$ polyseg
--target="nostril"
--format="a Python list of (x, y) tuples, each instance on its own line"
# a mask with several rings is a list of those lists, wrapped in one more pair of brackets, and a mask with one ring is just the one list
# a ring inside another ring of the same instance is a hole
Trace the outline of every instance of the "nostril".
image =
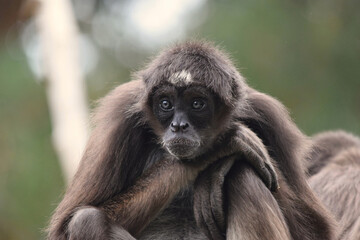
[(176, 132), (179, 130), (179, 125), (176, 123), (172, 122), (170, 125), (171, 131)]
[(189, 126), (189, 124), (187, 123), (182, 123), (181, 122), (180, 127), (182, 130), (186, 130)]

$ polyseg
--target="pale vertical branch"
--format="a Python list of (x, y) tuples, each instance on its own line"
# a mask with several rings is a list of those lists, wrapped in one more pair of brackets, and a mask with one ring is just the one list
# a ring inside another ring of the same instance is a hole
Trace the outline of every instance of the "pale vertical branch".
[(88, 107), (86, 101), (86, 92), (82, 74), (79, 62), (79, 56), (78, 31), (70, 0), (40, 0), (41, 5), (37, 15), (37, 22), (43, 54), (44, 66), (47, 82), (46, 86), (47, 96), (53, 129), (53, 142), (59, 158), (64, 175), (67, 181), (71, 179), (76, 170), (88, 136), (88, 127), (87, 123), (88, 115)]

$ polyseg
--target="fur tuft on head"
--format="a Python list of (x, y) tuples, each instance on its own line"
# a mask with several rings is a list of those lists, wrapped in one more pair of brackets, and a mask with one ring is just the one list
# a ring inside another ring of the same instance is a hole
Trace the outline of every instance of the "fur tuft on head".
[(244, 83), (244, 80), (230, 60), (227, 55), (212, 44), (204, 41), (189, 41), (184, 43), (178, 44), (165, 50), (156, 57), (140, 74), (140, 76), (146, 85), (147, 93), (150, 94), (154, 91), (155, 86), (159, 86), (163, 84), (170, 84), (181, 87), (191, 85), (200, 85), (205, 86), (219, 96), (227, 106), (231, 107), (242, 98), (241, 94)]

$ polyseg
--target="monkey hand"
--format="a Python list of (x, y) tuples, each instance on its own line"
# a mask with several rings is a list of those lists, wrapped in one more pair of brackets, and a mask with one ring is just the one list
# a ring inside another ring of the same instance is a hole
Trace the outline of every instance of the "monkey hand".
[(237, 149), (237, 153), (240, 153), (249, 164), (253, 167), (267, 187), (272, 191), (276, 191), (278, 188), (278, 178), (275, 169), (274, 164), (269, 155), (267, 149), (260, 138), (249, 128), (245, 125), (239, 124), (236, 133), (236, 135), (231, 143), (233, 149)]
[(273, 161), (269, 155), (266, 147), (258, 136), (248, 127), (240, 123), (235, 123), (235, 127), (229, 130), (229, 136), (221, 136), (219, 141), (214, 146), (212, 151), (210, 151), (197, 162), (204, 165), (204, 169), (212, 163), (220, 159), (233, 156), (236, 156), (236, 160), (246, 160), (254, 169), (267, 187), (272, 191), (276, 191), (278, 188), (278, 179)]

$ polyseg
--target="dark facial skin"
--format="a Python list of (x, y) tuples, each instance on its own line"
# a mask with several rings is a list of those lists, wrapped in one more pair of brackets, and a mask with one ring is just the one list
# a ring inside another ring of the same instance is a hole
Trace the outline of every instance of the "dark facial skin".
[(212, 131), (208, 130), (213, 128), (216, 109), (215, 99), (214, 94), (205, 88), (200, 86), (177, 87), (170, 85), (166, 85), (157, 89), (152, 99), (152, 106), (153, 112), (162, 127), (162, 138), (161, 140), (163, 145), (169, 153), (179, 159), (189, 160), (194, 158), (204, 152), (210, 145), (214, 137)]

